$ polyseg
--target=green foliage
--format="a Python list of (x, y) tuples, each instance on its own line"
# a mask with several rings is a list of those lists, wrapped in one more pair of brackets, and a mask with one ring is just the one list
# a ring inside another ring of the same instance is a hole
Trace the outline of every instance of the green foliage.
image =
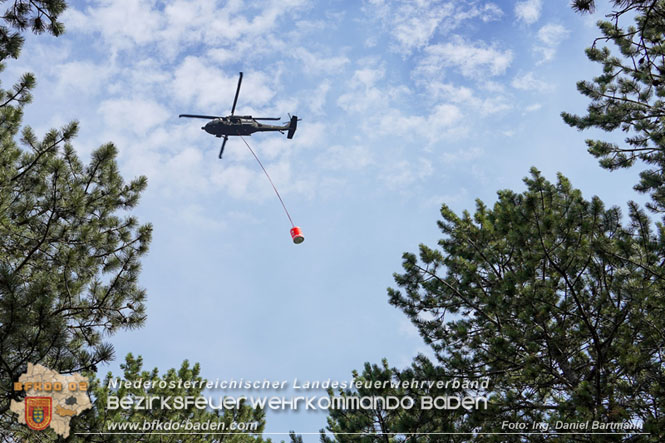
[[(140, 225), (135, 217), (117, 215), (133, 208), (147, 183), (144, 176), (125, 184), (118, 171), (115, 159), (118, 150), (110, 143), (94, 151), (90, 165), (83, 166), (70, 143), (78, 125), (73, 123), (58, 131), (50, 131), (43, 140), (37, 140), (29, 127), (23, 130), (22, 144), (29, 149), (19, 149), (12, 140), (11, 131), (18, 121), (0, 128), (0, 289), (0, 383), (1, 389), (0, 410), (7, 410), (11, 384), (25, 369), (28, 362), (39, 363), (61, 372), (89, 369), (112, 358), (112, 347), (101, 338), (120, 329), (137, 328), (145, 319), (145, 292), (137, 284), (141, 257), (146, 253), (151, 236), (151, 225)], [(21, 115), (16, 109), (0, 109), (0, 118)]]
[(39, 34), (46, 32), (56, 36), (64, 33), (64, 25), (57, 20), (59, 16), (66, 8), (66, 2), (62, 0), (15, 0), (9, 3), (2, 18), (7, 25), (0, 25), (0, 63), (9, 57), (17, 59), (24, 40), (19, 32), (29, 29), (33, 32)]
[(298, 435), (297, 435), (292, 431), (290, 431), (289, 434), (290, 443), (303, 443), (303, 439), (302, 436)]
[[(198, 364), (192, 366), (185, 360), (179, 370), (170, 369), (160, 377), (157, 367), (149, 371), (141, 369), (143, 362), (141, 356), (134, 358), (130, 353), (121, 367), (125, 371), (121, 381), (134, 382), (150, 382), (149, 386), (144, 385), (138, 388), (122, 386), (116, 389), (109, 388), (110, 382), (114, 377), (109, 372), (103, 381), (93, 377), (90, 393), (94, 400), (94, 407), (72, 420), (71, 434), (82, 433), (108, 432), (108, 423), (139, 423), (142, 427), (145, 422), (160, 421), (164, 423), (171, 420), (183, 423), (189, 420), (192, 424), (209, 422), (224, 423), (224, 430), (218, 432), (229, 432), (233, 434), (211, 434), (173, 435), (141, 433), (130, 436), (132, 441), (157, 442), (196, 442), (201, 441), (239, 443), (259, 443), (265, 441), (260, 437), (265, 425), (264, 412), (259, 409), (254, 409), (244, 404), (239, 408), (227, 410), (210, 410), (193, 408), (183, 409), (164, 409), (158, 408), (146, 410), (120, 409), (112, 410), (106, 407), (109, 394), (120, 397), (133, 396), (153, 396), (162, 397), (191, 396), (196, 397), (200, 395), (217, 397), (217, 392), (205, 393), (199, 382), (207, 381), (200, 376), (200, 368)], [(107, 443), (128, 441), (128, 435), (75, 435), (69, 442), (102, 442)], [(258, 429), (250, 434), (230, 430), (232, 422), (259, 422)], [(178, 387), (179, 380), (197, 382), (188, 387), (183, 384)], [(165, 387), (160, 387), (159, 381), (165, 382)], [(176, 387), (169, 387), (170, 382)]]
[[(420, 399), (426, 396), (434, 397), (475, 395), (479, 393), (461, 389), (419, 386), (412, 384), (414, 380), (420, 382), (436, 381), (449, 382), (453, 380), (439, 367), (434, 365), (425, 356), (420, 356), (415, 359), (410, 368), (401, 371), (390, 367), (385, 359), (380, 366), (366, 363), (361, 374), (353, 372), (354, 381), (362, 383), (362, 387), (356, 390), (346, 390), (334, 395), (368, 397), (394, 397), (402, 401), (408, 398), (415, 400), (415, 405), (411, 408), (353, 410), (333, 409), (329, 411), (328, 425), (326, 430), (333, 435), (328, 435), (321, 429), (321, 443), (345, 442), (355, 442), (368, 443), (376, 441), (386, 442), (423, 441), (427, 439), (426, 434), (451, 432), (463, 432), (466, 415), (458, 410), (440, 411), (433, 409), (421, 408)], [(449, 441), (444, 435), (436, 435), (436, 441)]]
[[(665, 10), (665, 1), (660, 0), (644, 1), (615, 1), (618, 10), (611, 15), (612, 20), (598, 22), (602, 35), (586, 53), (589, 59), (604, 66), (602, 74), (590, 81), (580, 81), (577, 86), (580, 92), (591, 99), (586, 115), (579, 116), (563, 112), (562, 116), (565, 122), (581, 130), (593, 127), (609, 131), (620, 130), (626, 133), (625, 146), (599, 140), (587, 140), (588, 151), (600, 160), (601, 166), (611, 170), (631, 167), (639, 160), (646, 165), (635, 188), (641, 192), (650, 193), (653, 201), (647, 206), (652, 210), (661, 212), (665, 211), (665, 107)], [(606, 47), (598, 48), (595, 44), (600, 40), (614, 43), (618, 50), (617, 56)], [(621, 19), (635, 15), (635, 24), (624, 28), (620, 26)], [(578, 5), (578, 10), (589, 10), (582, 5)]]
[[(617, 8), (615, 14), (622, 15), (633, 10), (647, 10), (657, 1), (653, 0), (612, 0), (612, 4)], [(576, 11), (586, 13), (595, 11), (595, 0), (572, 0), (571, 7)]]
[[(12, 390), (12, 384), (25, 370), (28, 363), (40, 363), (59, 372), (95, 370), (97, 364), (112, 359), (112, 346), (102, 339), (118, 330), (139, 327), (145, 320), (145, 292), (137, 284), (141, 257), (146, 254), (151, 237), (151, 225), (139, 225), (136, 218), (130, 215), (147, 183), (145, 176), (126, 183), (119, 173), (116, 161), (117, 149), (110, 143), (94, 151), (89, 164), (84, 166), (70, 144), (78, 129), (75, 121), (58, 130), (51, 130), (40, 140), (28, 125), (21, 130), (23, 108), (30, 100), (35, 81), (31, 74), (26, 74), (9, 90), (0, 90), (0, 423), (4, 430), (16, 425), (16, 420), (8, 412), (10, 399), (20, 400)], [(63, 30), (55, 19), (65, 6), (63, 1), (15, 1), (3, 18), (12, 27), (19, 30), (29, 27), (35, 32), (48, 31), (56, 35)], [(18, 55), (20, 36), (0, 28), (0, 61), (3, 54)]]
[[(406, 371), (366, 364), (362, 375), (354, 374), (355, 379), (386, 380), (437, 380), (489, 378), (489, 408), (467, 412), (456, 410), (331, 410), (327, 429), (334, 437), (322, 433), (321, 442), (382, 442), (421, 441), (426, 432), (461, 432), (467, 435), (439, 435), (427, 437), (432, 441), (665, 441), (665, 271), (665, 228), (660, 224), (653, 225), (637, 205), (631, 202), (625, 222), (618, 208), (607, 208), (596, 196), (588, 201), (561, 175), (556, 184), (549, 183), (534, 169), (523, 194), (502, 190), (492, 210), (479, 200), (475, 213), (458, 215), (444, 205), (439, 226), (444, 236), (435, 249), (421, 244), (419, 254), (404, 253), (404, 273), (394, 275), (399, 289), (389, 289), (390, 302), (406, 313), (437, 356), (436, 366), (420, 355)], [(665, 84), (665, 0), (612, 0), (615, 9), (608, 20), (598, 23), (603, 34), (587, 52), (588, 58), (603, 65), (603, 73), (589, 82), (578, 82), (580, 92), (592, 99), (585, 117), (562, 113), (565, 122), (580, 129), (594, 127), (609, 131), (620, 130), (627, 133), (626, 147), (603, 141), (588, 140), (589, 151), (608, 169), (629, 167), (640, 161), (647, 165), (635, 189), (651, 194), (650, 210), (665, 212)], [(496, 435), (504, 421), (526, 423), (613, 423), (630, 422), (640, 424), (649, 436), (617, 435)], [(348, 391), (343, 395), (408, 396), (460, 394), (456, 391), (411, 392), (390, 388)], [(593, 12), (595, 0), (573, 0), (572, 7), (579, 12)], [(609, 49), (595, 47), (598, 40), (613, 41), (620, 54), (614, 57)], [(636, 22), (625, 29), (618, 25), (627, 18)]]
[[(419, 254), (404, 254), (404, 273), (394, 275), (399, 289), (389, 289), (390, 302), (405, 312), (437, 355), (438, 367), (431, 370), (421, 357), (408, 373), (366, 366), (363, 376), (444, 379), (452, 377), (467, 379), (489, 376), (489, 407), (466, 415), (447, 410), (422, 417), (418, 411), (402, 416), (385, 417), (391, 433), (428, 429), (454, 429), (458, 432), (498, 432), (504, 419), (511, 422), (617, 422), (633, 420), (644, 424), (644, 431), (659, 435), (665, 427), (665, 355), (663, 351), (665, 324), (665, 277), (664, 266), (665, 228), (659, 224), (654, 227), (634, 202), (629, 205), (628, 224), (623, 226), (619, 208), (606, 208), (597, 196), (588, 201), (561, 175), (555, 185), (546, 181), (535, 168), (526, 180), (527, 190), (520, 194), (507, 190), (498, 192), (498, 201), (491, 209), (479, 200), (474, 215), (464, 212), (460, 217), (444, 204), (439, 226), (444, 236), (435, 249), (421, 244)], [(358, 410), (332, 415), (328, 428), (332, 433), (376, 430), (377, 421)], [(483, 436), (482, 441), (505, 441), (506, 436)], [(454, 441), (473, 440), (468, 435)], [(354, 441), (338, 435), (338, 441)]]
[[(90, 383), (88, 392), (93, 403), (93, 407), (72, 418), (70, 425), (70, 435), (66, 441), (74, 443), (81, 442), (91, 442), (108, 443), (133, 441), (169, 443), (184, 442), (268, 443), (272, 440), (262, 440), (261, 434), (265, 426), (264, 413), (261, 409), (253, 409), (244, 404), (237, 408), (212, 411), (204, 409), (191, 408), (187, 409), (159, 409), (159, 402), (155, 402), (156, 408), (147, 410), (127, 409), (108, 409), (107, 404), (108, 396), (135, 397), (215, 396), (216, 392), (206, 393), (203, 387), (207, 381), (200, 376), (200, 368), (198, 364), (191, 366), (186, 359), (179, 369), (170, 369), (160, 376), (157, 367), (150, 371), (144, 370), (142, 357), (135, 358), (129, 353), (121, 367), (124, 375), (118, 379), (109, 372), (103, 380), (98, 379), (94, 373), (87, 373)], [(168, 434), (175, 431), (158, 431), (154, 433), (143, 430), (144, 423), (152, 423), (156, 421), (164, 424), (171, 421), (183, 424), (189, 421), (193, 425), (209, 422), (223, 424), (225, 434)], [(51, 442), (62, 441), (51, 429), (45, 431), (35, 432), (23, 425), (15, 429), (11, 441)], [(231, 422), (244, 423), (258, 423), (257, 430), (250, 433), (231, 430)], [(129, 425), (138, 424), (138, 431), (124, 430), (125, 434), (119, 429), (112, 430), (113, 425)], [(130, 387), (118, 384), (115, 388), (111, 387), (111, 380), (130, 382)], [(185, 386), (185, 381), (194, 382)]]
[[(328, 423), (328, 430), (336, 436), (337, 440), (341, 442), (352, 441), (365, 441), (371, 437), (363, 438), (354, 435), (347, 435), (347, 433), (361, 433), (392, 432), (399, 420), (400, 410), (390, 410), (376, 409), (347, 411), (342, 409), (330, 409)], [(392, 380), (397, 374), (389, 367), (384, 359), (382, 366), (366, 364), (363, 373), (359, 375), (355, 370), (353, 373), (354, 381), (362, 382), (367, 381), (380, 383)], [(362, 387), (356, 390), (348, 389), (339, 393), (342, 397), (385, 395), (403, 395), (402, 391), (390, 388), (386, 389), (376, 389), (372, 387)], [(322, 431), (322, 442), (330, 442), (334, 441), (325, 436)], [(330, 392), (331, 397), (334, 392)]]
[[(116, 162), (117, 150), (111, 142), (92, 152), (90, 164), (84, 165), (71, 144), (79, 126), (75, 121), (59, 130), (51, 130), (40, 140), (28, 125), (21, 130), (23, 107), (31, 101), (30, 91), (36, 83), (33, 74), (26, 74), (9, 90), (0, 90), (0, 434), (3, 441), (61, 441), (52, 430), (34, 432), (17, 423), (15, 415), (8, 412), (10, 400), (21, 401), (20, 394), (13, 392), (12, 385), (25, 370), (28, 363), (40, 364), (62, 373), (83, 372), (91, 379), (90, 392), (94, 407), (72, 419), (69, 441), (113, 442), (132, 441), (160, 442), (221, 441), (232, 443), (263, 442), (264, 412), (244, 405), (234, 409), (221, 411), (190, 409), (111, 410), (106, 407), (107, 396), (200, 396), (203, 390), (202, 385), (177, 385), (179, 380), (202, 382), (198, 363), (192, 367), (185, 360), (179, 370), (171, 369), (161, 376), (156, 368), (151, 371), (142, 371), (142, 358), (128, 355), (122, 367), (125, 381), (167, 382), (165, 386), (109, 388), (111, 373), (102, 381), (96, 378), (97, 365), (113, 358), (113, 347), (102, 339), (120, 330), (140, 327), (145, 319), (145, 292), (137, 284), (141, 257), (147, 253), (152, 229), (149, 224), (141, 225), (131, 213), (148, 182), (143, 176), (126, 183), (120, 174)], [(5, 59), (18, 57), (23, 43), (22, 30), (59, 35), (65, 30), (57, 17), (67, 8), (64, 0), (15, 0), (9, 4), (0, 27), (0, 72)], [(224, 423), (228, 431), (231, 422), (258, 422), (259, 428), (251, 433), (179, 435), (101, 435), (110, 423), (142, 423), (156, 420), (198, 423), (211, 422)]]

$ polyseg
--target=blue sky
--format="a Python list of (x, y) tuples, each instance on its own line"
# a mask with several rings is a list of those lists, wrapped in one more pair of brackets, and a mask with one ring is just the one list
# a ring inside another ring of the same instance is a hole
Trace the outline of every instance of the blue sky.
[[(127, 178), (146, 174), (150, 183), (137, 211), (142, 221), (154, 223), (154, 239), (140, 279), (148, 294), (148, 319), (145, 328), (112, 336), (118, 359), (108, 368), (118, 373), (118, 363), (127, 352), (143, 355), (146, 367), (176, 368), (184, 358), (201, 363), (205, 378), (348, 380), (352, 370), (387, 357), (391, 365), (405, 367), (417, 353), (428, 351), (405, 316), (387, 303), (386, 287), (393, 285), (392, 273), (401, 271), (401, 253), (416, 250), (419, 243), (433, 244), (440, 237), (435, 222), (442, 202), (459, 211), (473, 208), (476, 197), (492, 204), (499, 188), (523, 189), (522, 179), (534, 165), (552, 181), (560, 171), (588, 196), (599, 195), (607, 204), (625, 206), (626, 200), (644, 200), (630, 188), (637, 181), (635, 171), (606, 172), (587, 154), (583, 140), (595, 133), (580, 133), (561, 122), (560, 111), (583, 113), (587, 101), (576, 92), (575, 83), (600, 72), (582, 52), (598, 33), (594, 23), (603, 15), (581, 16), (569, 9), (569, 1), (317, 1), (108, 0), (72, 3), (62, 18), (67, 32), (61, 37), (28, 37), (21, 58), (2, 73), (5, 86), (25, 70), (36, 73), (38, 84), (24, 120), (40, 133), (78, 118), (81, 129), (75, 146), (84, 159), (101, 143), (112, 141), (118, 146), (120, 167)], [(302, 245), (291, 244), (289, 224), (266, 178), (240, 139), (229, 139), (223, 161), (218, 160), (219, 140), (201, 131), (202, 121), (177, 118), (179, 113), (229, 114), (239, 70), (245, 73), (237, 113), (287, 117), (288, 112), (302, 118), (293, 141), (275, 133), (257, 134), (247, 139), (262, 159), (306, 239)], [(324, 413), (281, 413), (268, 415), (267, 432), (316, 432), (326, 424)]]

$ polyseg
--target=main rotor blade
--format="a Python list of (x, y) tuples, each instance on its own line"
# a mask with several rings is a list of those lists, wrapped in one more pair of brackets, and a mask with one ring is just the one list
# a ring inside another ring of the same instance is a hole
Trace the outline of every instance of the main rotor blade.
[(219, 159), (222, 159), (222, 156), (224, 151), (225, 145), (228, 139), (228, 136), (226, 135), (225, 134), (224, 138), (219, 154)]
[(209, 119), (213, 119), (220, 118), (220, 116), (199, 115), (194, 114), (180, 114), (179, 117), (194, 118)]
[(271, 118), (251, 117), (255, 120), (272, 120), (277, 121), (282, 119), (280, 118)]
[(241, 72), (240, 71), (239, 76), (238, 84), (237, 88), (233, 104), (232, 108), (231, 115), (234, 115), (235, 110), (238, 98), (240, 88), (243, 76), (243, 73)]

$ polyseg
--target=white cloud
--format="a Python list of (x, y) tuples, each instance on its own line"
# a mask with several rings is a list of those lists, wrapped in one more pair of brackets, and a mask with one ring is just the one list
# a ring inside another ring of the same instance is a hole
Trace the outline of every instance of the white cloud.
[(496, 76), (504, 73), (513, 60), (512, 50), (499, 50), (495, 45), (488, 45), (483, 42), (467, 42), (461, 37), (455, 36), (449, 42), (431, 45), (424, 49), (425, 56), (419, 62), (415, 69), (416, 75), (432, 79), (441, 77), (441, 72), (448, 68), (457, 68), (461, 74), (467, 77), (479, 77)]
[(425, 179), (431, 175), (434, 170), (430, 160), (422, 157), (415, 161), (411, 162), (404, 160), (389, 163), (381, 174), (381, 178), (388, 188), (393, 189), (402, 189)]
[(374, 68), (363, 68), (355, 72), (352, 81), (356, 84), (360, 84), (366, 88), (370, 88), (376, 85), (377, 82), (382, 79), (385, 75), (385, 70), (382, 68), (372, 69)]
[(369, 16), (373, 18), (379, 18), (382, 22), (384, 28), (396, 42), (398, 52), (408, 53), (415, 49), (421, 48), (427, 44), (444, 17), (452, 15), (454, 8), (453, 3), (445, 3), (434, 0), (422, 0), (415, 2), (403, 0), (389, 3), (382, 0), (370, 0), (366, 9)]
[[(473, 24), (470, 29), (500, 18), (505, 14), (496, 3), (481, 1), (420, 0), (372, 1), (364, 4), (379, 20), (372, 24), (386, 32), (366, 32), (372, 36), (371, 48), (364, 48), (365, 59), (350, 61), (359, 54), (345, 39), (327, 38), (358, 24), (356, 15), (340, 13), (334, 21), (317, 19), (315, 14), (303, 13), (303, 0), (267, 0), (261, 4), (234, 0), (219, 2), (212, 0), (140, 0), (130, 7), (127, 0), (96, 0), (70, 11), (69, 30), (94, 37), (96, 54), (114, 70), (108, 73), (91, 69), (89, 74), (72, 73), (70, 77), (82, 79), (72, 86), (84, 85), (90, 79), (89, 89), (103, 91), (93, 107), (103, 116), (101, 135), (120, 142), (122, 167), (148, 175), (157, 192), (190, 194), (224, 192), (240, 199), (272, 198), (270, 188), (264, 189), (265, 179), (239, 139), (230, 139), (223, 163), (216, 160), (220, 142), (199, 129), (206, 121), (177, 119), (177, 113), (228, 114), (237, 82), (237, 69), (246, 72), (237, 108), (239, 113), (283, 117), (287, 111), (304, 117), (294, 140), (264, 134), (248, 139), (284, 190), (306, 195), (320, 191), (320, 185), (366, 168), (379, 175), (390, 163), (404, 161), (411, 165), (397, 175), (403, 183), (425, 179), (432, 165), (419, 159), (419, 153), (430, 155), (440, 140), (453, 141), (469, 136), (470, 129), (486, 116), (512, 108), (511, 91), (492, 89), (513, 62), (513, 53), (502, 44), (446, 34), (464, 24)], [(415, 82), (404, 80), (393, 63), (420, 71), (411, 75)], [(407, 56), (400, 62), (385, 53), (396, 49)], [(314, 174), (302, 174), (313, 163), (322, 167)], [(374, 152), (371, 142), (384, 143), (388, 149)], [(347, 112), (326, 113), (335, 103)], [(453, 73), (475, 80), (470, 83)]]
[(318, 162), (327, 169), (334, 170), (359, 170), (365, 168), (374, 162), (373, 156), (370, 149), (366, 146), (362, 145), (344, 146), (346, 145), (334, 145), (329, 148), (318, 158)]
[[(229, 76), (203, 58), (188, 56), (175, 70), (172, 87), (176, 97), (184, 104), (192, 104), (204, 110), (196, 111), (217, 115), (230, 113), (238, 81), (237, 75)], [(243, 84), (238, 103), (238, 109), (254, 106), (264, 105), (274, 97), (274, 79), (261, 72), (246, 72), (243, 78)]]
[(192, 148), (186, 148), (168, 159), (161, 165), (162, 170), (159, 173), (162, 184), (174, 179), (176, 183), (171, 183), (168, 187), (177, 187), (179, 191), (185, 190), (202, 191), (208, 184), (207, 174), (201, 173), (205, 167), (205, 163), (208, 157), (211, 153), (205, 153), (207, 158), (204, 158), (204, 154), (201, 150)]
[(305, 150), (310, 149), (315, 149), (325, 143), (330, 137), (331, 129), (328, 125), (314, 121), (307, 121), (304, 125), (298, 126), (298, 131), (295, 138), (284, 142), (291, 146), (288, 150), (292, 150), (296, 148)]
[(491, 97), (483, 99), (479, 108), (480, 114), (484, 116), (484, 115), (488, 115), (507, 111), (513, 108), (513, 105), (509, 102), (507, 98), (502, 96), (496, 97)]
[(292, 16), (304, 2), (304, 0), (272, 0), (263, 5), (249, 6), (237, 0), (227, 2), (223, 7), (218, 8), (216, 2), (208, 0), (176, 0), (160, 9), (158, 0), (99, 0), (96, 5), (88, 6), (83, 11), (72, 8), (66, 13), (68, 29), (89, 33), (99, 33), (114, 56), (121, 51), (149, 45), (157, 45), (162, 53), (173, 56), (183, 44), (204, 44), (211, 47), (228, 46), (232, 50), (241, 47), (266, 47), (265, 41), (274, 41), (278, 38), (263, 40), (266, 34), (274, 30), (280, 17), (287, 15)]
[(448, 138), (458, 138), (464, 136), (468, 128), (464, 121), (464, 114), (458, 106), (448, 103), (444, 103), (435, 106), (433, 110), (426, 116), (405, 114), (401, 111), (396, 109), (385, 109), (377, 116), (378, 120), (375, 126), (372, 120), (372, 128), (380, 134), (387, 135), (394, 134), (397, 128), (401, 134), (409, 134), (409, 138), (422, 137), (431, 143)]
[(162, 106), (155, 102), (150, 100), (130, 99), (110, 99), (102, 102), (99, 107), (99, 111), (102, 115), (106, 126), (113, 129), (122, 130), (131, 129), (135, 134), (144, 135), (152, 128), (162, 123), (170, 117), (170, 113)]
[(141, 97), (150, 95), (157, 98), (162, 98), (164, 94), (164, 89), (172, 80), (173, 73), (171, 69), (164, 69), (162, 60), (151, 58), (144, 58), (132, 63), (118, 68), (118, 75), (114, 76), (113, 94), (131, 97)]
[(442, 159), (446, 164), (450, 164), (463, 162), (467, 162), (471, 161), (476, 160), (481, 157), (484, 153), (483, 149), (476, 147), (472, 147), (470, 148), (464, 148), (459, 150), (455, 152), (447, 152), (443, 154)]
[(542, 92), (552, 89), (552, 85), (551, 85), (546, 82), (536, 78), (532, 72), (528, 72), (524, 74), (518, 75), (512, 80), (511, 85), (514, 88), (522, 90), (534, 90)]
[(349, 92), (340, 95), (336, 103), (347, 112), (358, 112), (365, 111), (373, 107), (376, 107), (386, 103), (387, 98), (386, 93), (377, 87), (377, 83), (385, 77), (385, 69), (382, 67), (365, 67), (355, 71), (349, 83)]
[(429, 96), (437, 100), (442, 100), (449, 102), (468, 108), (473, 114), (487, 115), (509, 110), (512, 106), (508, 98), (504, 95), (502, 91), (490, 91), (489, 97), (482, 98), (478, 96), (478, 92), (466, 86), (457, 86), (453, 84), (434, 81), (426, 84)]
[(243, 55), (240, 51), (230, 49), (230, 48), (215, 47), (207, 50), (207, 56), (211, 59), (218, 63), (219, 65), (223, 65), (238, 61)]
[(395, 20), (393, 31), (393, 35), (396, 39), (400, 47), (408, 51), (415, 48), (421, 48), (428, 43), (433, 34), (443, 17), (450, 14), (452, 8), (447, 5), (443, 7), (431, 9), (413, 7), (405, 7), (405, 9), (411, 9)]
[(305, 72), (312, 74), (325, 73), (329, 74), (338, 73), (350, 62), (347, 56), (336, 56), (324, 57), (313, 53), (302, 47), (293, 50), (293, 56), (301, 62)]
[(441, 104), (436, 106), (433, 113), (429, 117), (430, 122), (438, 127), (449, 127), (454, 125), (458, 123), (462, 118), (462, 113), (460, 109), (456, 106), (451, 104)]
[(323, 108), (327, 100), (327, 95), (330, 89), (331, 85), (330, 80), (324, 80), (310, 96), (308, 101), (309, 107), (312, 113), (316, 114), (320, 114), (323, 112)]
[[(313, 187), (290, 172), (300, 161), (295, 152), (324, 145), (329, 135), (323, 125), (312, 121), (311, 113), (322, 113), (332, 84), (321, 76), (344, 70), (349, 61), (341, 47), (328, 52), (301, 39), (303, 34), (323, 31), (330, 21), (306, 22), (298, 16), (307, 9), (304, 0), (271, 0), (249, 3), (236, 0), (221, 2), (210, 0), (175, 0), (168, 2), (153, 0), (94, 0), (68, 9), (66, 19), (68, 35), (90, 41), (91, 56), (99, 57), (95, 63), (82, 60), (59, 62), (52, 70), (58, 81), (50, 80), (56, 90), (85, 97), (100, 94), (95, 104), (89, 105), (88, 115), (98, 129), (94, 137), (117, 142), (121, 167), (130, 173), (148, 175), (152, 189), (164, 194), (195, 195), (222, 191), (242, 199), (273, 198), (271, 188), (264, 189), (265, 178), (239, 139), (230, 139), (223, 163), (216, 159), (221, 141), (201, 131), (204, 120), (177, 120), (178, 113), (224, 115), (230, 112), (240, 68), (245, 74), (237, 108), (238, 113), (266, 116), (284, 116), (288, 112), (306, 115), (306, 122), (300, 126), (294, 141), (277, 134), (256, 136), (257, 148), (275, 180), (283, 180), (279, 191), (310, 195)], [(287, 65), (287, 75), (311, 74), (316, 84), (283, 93), (282, 76)], [(82, 126), (91, 127), (85, 116), (81, 120)], [(227, 67), (242, 60), (240, 67)]]
[(60, 64), (55, 71), (57, 76), (56, 83), (56, 92), (59, 94), (77, 94), (96, 95), (108, 88), (107, 81), (114, 74), (113, 69), (105, 65), (98, 64), (88, 61), (73, 61)]
[(466, 86), (460, 86), (450, 83), (446, 83), (435, 81), (424, 84), (427, 88), (429, 95), (437, 99), (442, 99), (453, 103), (462, 104), (477, 103), (477, 99), (475, 96), (474, 90)]
[(499, 6), (493, 3), (488, 3), (480, 7), (474, 4), (467, 10), (461, 10), (456, 13), (454, 17), (456, 23), (461, 23), (462, 21), (471, 19), (478, 18), (485, 23), (498, 20), (503, 16), (503, 12)]
[(366, 111), (373, 107), (376, 107), (384, 98), (382, 92), (377, 88), (369, 88), (365, 90), (347, 93), (340, 96), (337, 103), (341, 108), (348, 112), (361, 112)]
[(99, 2), (96, 7), (88, 6), (85, 12), (72, 9), (69, 16), (72, 20), (67, 24), (72, 30), (87, 32), (100, 32), (113, 51), (128, 49), (135, 45), (141, 45), (154, 42), (166, 22), (163, 15), (156, 9), (154, 0), (107, 0)]
[(567, 38), (570, 33), (570, 31), (563, 26), (558, 24), (554, 24), (550, 23), (540, 28), (537, 35), (540, 44), (535, 45), (534, 50), (542, 56), (540, 63), (550, 61), (555, 56), (558, 46)]
[(484, 22), (497, 20), (503, 15), (503, 11), (494, 3), (487, 3), (481, 6), (474, 2), (470, 4), (466, 2), (454, 2), (443, 0), (400, 0), (392, 2), (388, 2), (381, 0), (368, 0), (366, 10), (370, 17), (379, 19), (390, 36), (396, 43), (395, 49), (402, 54), (409, 54), (428, 45), (439, 30), (451, 31), (457, 28), (467, 21), (474, 19), (479, 19)]
[(170, 216), (183, 222), (186, 226), (199, 230), (197, 229), (208, 231), (219, 231), (225, 228), (228, 225), (223, 221), (209, 215), (210, 209), (202, 206), (203, 205), (191, 203), (176, 211), (169, 211), (171, 212)]
[(526, 107), (525, 110), (527, 112), (534, 112), (541, 109), (542, 108), (542, 104), (538, 103), (536, 103)]
[(232, 197), (240, 199), (245, 198), (255, 200), (265, 198), (269, 195), (268, 190), (263, 187), (257, 188), (256, 184), (262, 179), (259, 174), (259, 171), (242, 164), (231, 164), (228, 162), (224, 166), (213, 172), (211, 179), (213, 185), (221, 189), (225, 189)]
[[(235, 162), (231, 156), (227, 159), (225, 154), (225, 161), (223, 165), (218, 164), (216, 168), (210, 170), (210, 180), (214, 189), (223, 189), (232, 197), (243, 200), (260, 201), (276, 198), (272, 187), (263, 172), (253, 159), (241, 162)], [(273, 182), (283, 196), (293, 192), (303, 195), (311, 193), (312, 184), (305, 179), (294, 177), (291, 162), (287, 159), (281, 158), (274, 162), (262, 161)]]
[(538, 39), (544, 44), (548, 46), (558, 46), (569, 34), (569, 32), (564, 26), (556, 24), (547, 24), (542, 27), (538, 32)]
[(527, 0), (516, 3), (515, 8), (515, 14), (518, 19), (528, 24), (532, 24), (536, 22), (540, 17), (542, 8), (542, 0)]

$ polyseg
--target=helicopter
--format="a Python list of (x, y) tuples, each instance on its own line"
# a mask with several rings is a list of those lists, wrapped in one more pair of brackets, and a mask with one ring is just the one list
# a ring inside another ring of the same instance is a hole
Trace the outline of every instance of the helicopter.
[(210, 134), (214, 135), (219, 138), (224, 137), (219, 154), (219, 158), (221, 159), (229, 136), (237, 136), (250, 135), (256, 132), (278, 131), (282, 133), (287, 130), (287, 138), (292, 139), (296, 130), (299, 119), (295, 115), (290, 117), (290, 121), (284, 125), (273, 125), (260, 123), (259, 121), (278, 121), (282, 118), (266, 117), (253, 117), (249, 115), (235, 115), (235, 111), (243, 76), (243, 72), (240, 72), (237, 88), (230, 115), (226, 116), (216, 116), (192, 114), (180, 114), (179, 117), (209, 119), (210, 121), (204, 125), (201, 129)]

